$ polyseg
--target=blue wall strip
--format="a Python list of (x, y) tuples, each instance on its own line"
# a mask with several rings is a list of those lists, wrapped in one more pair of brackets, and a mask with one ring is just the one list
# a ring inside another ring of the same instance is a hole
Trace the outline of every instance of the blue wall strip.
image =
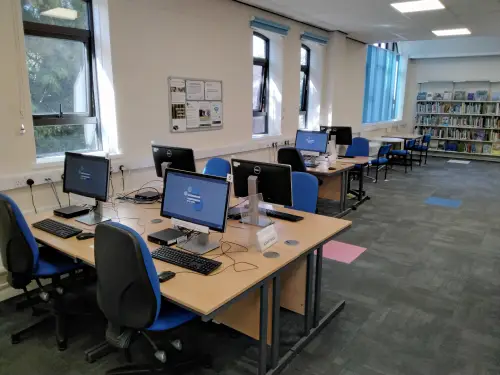
[(263, 18), (253, 17), (251, 21), (250, 20), (250, 25), (251, 27), (264, 30), (279, 34), (284, 36), (288, 35), (288, 32), (290, 28), (289, 26), (280, 24), (275, 22), (264, 19)]

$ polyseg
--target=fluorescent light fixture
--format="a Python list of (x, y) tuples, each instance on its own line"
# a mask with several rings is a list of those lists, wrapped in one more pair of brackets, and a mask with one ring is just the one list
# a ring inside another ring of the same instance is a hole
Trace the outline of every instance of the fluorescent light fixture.
[(78, 18), (78, 14), (76, 10), (58, 7), (59, 8), (55, 8), (45, 11), (41, 12), (40, 14), (44, 16), (61, 19), (66, 20), (75, 20)]
[(466, 35), (470, 35), (471, 31), (467, 28), (457, 28), (457, 29), (437, 30), (433, 30), (432, 32), (437, 36), (453, 36)]
[(390, 5), (402, 13), (406, 13), (426, 11), (443, 9), (446, 7), (438, 0), (421, 0), (417, 1), (409, 1), (403, 2), (393, 3)]

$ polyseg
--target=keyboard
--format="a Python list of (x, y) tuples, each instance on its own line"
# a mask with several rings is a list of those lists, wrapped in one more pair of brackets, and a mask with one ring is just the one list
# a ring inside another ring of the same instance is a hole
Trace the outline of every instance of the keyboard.
[(304, 219), (304, 217), (299, 216), (283, 212), (272, 210), (266, 210), (268, 209), (264, 210), (268, 217), (276, 218), (279, 219), (287, 221), (296, 222), (300, 221)]
[(315, 168), (319, 166), (319, 163), (307, 162), (304, 163), (307, 168)]
[[(266, 210), (258, 210), (262, 213), (264, 213), (269, 217), (275, 218), (283, 220), (292, 222), (296, 222), (300, 221), (304, 219), (304, 217), (278, 211), (265, 209)], [(228, 215), (228, 219), (229, 218), (233, 220), (241, 220), (241, 213), (232, 213)]]
[(82, 230), (59, 222), (51, 219), (44, 219), (44, 220), (32, 224), (33, 227), (54, 235), (59, 237), (65, 239), (81, 234)]
[(221, 262), (199, 256), (166, 246), (162, 246), (152, 252), (152, 258), (163, 261), (189, 270), (200, 273), (204, 275), (208, 275), (222, 264)]

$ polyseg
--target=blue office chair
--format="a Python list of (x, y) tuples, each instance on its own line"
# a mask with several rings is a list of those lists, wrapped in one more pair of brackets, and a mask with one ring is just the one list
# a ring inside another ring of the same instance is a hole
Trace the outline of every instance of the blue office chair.
[(390, 152), (391, 152), (392, 145), (390, 144), (388, 145), (384, 145), (379, 148), (378, 154), (376, 159), (371, 160), (370, 164), (374, 166), (376, 166), (376, 175), (375, 182), (378, 182), (378, 176), (379, 170), (381, 166), (385, 166), (385, 180), (387, 180), (388, 165), (389, 167), (391, 160)]
[(293, 209), (312, 213), (316, 213), (317, 204), (319, 187), (318, 179), (314, 176), (310, 174), (302, 172), (292, 172), (292, 177)]
[[(129, 361), (130, 357), (129, 347), (134, 337), (139, 334), (146, 338), (153, 348), (155, 356), (162, 364), (166, 364), (166, 355), (164, 351), (159, 349), (146, 332), (153, 331), (168, 331), (195, 319), (195, 314), (169, 303), (162, 301), (158, 276), (149, 250), (145, 242), (136, 231), (122, 224), (113, 222), (107, 222), (97, 225), (95, 233), (95, 257), (97, 276), (97, 298), (98, 304), (108, 321), (106, 337), (109, 344), (124, 351)], [(151, 366), (130, 365), (108, 371), (107, 374), (153, 373), (159, 369)], [(182, 346), (178, 340), (171, 343), (179, 351)]]
[(368, 139), (360, 137), (357, 137), (352, 139), (352, 144), (350, 145), (346, 151), (345, 156), (352, 157), (358, 156), (363, 157), (368, 157), (370, 148)]
[(230, 164), (227, 160), (220, 158), (213, 158), (209, 160), (208, 161), (203, 171), (203, 174), (225, 177), (229, 174), (231, 173), (231, 168)]
[[(40, 291), (39, 296), (42, 301), (54, 303), (51, 307), (43, 311), (50, 312), (50, 315), (42, 316), (28, 326), (11, 334), (12, 345), (20, 342), (23, 335), (32, 331), (50, 318), (56, 318), (56, 339), (59, 350), (65, 350), (67, 346), (67, 338), (65, 326), (66, 313), (62, 309), (62, 298), (64, 290), (60, 279), (62, 275), (70, 274), (84, 266), (50, 248), (44, 247), (39, 247), (24, 218), (18, 206), (9, 196), (0, 193), (0, 252), (2, 262), (8, 272), (8, 284), (15, 289), (22, 289), (29, 305), (33, 307), (34, 316), (41, 311), (34, 308), (35, 302), (26, 287), (35, 279)], [(51, 279), (51, 285), (42, 286), (40, 279)]]
[(420, 144), (416, 144), (413, 148), (413, 150), (419, 152), (419, 166), (423, 165), (422, 164), (423, 153), (425, 152), (425, 166), (427, 162), (428, 152), (430, 145), (431, 139), (432, 139), (430, 134), (426, 134), (428, 135), (424, 135)]
[[(413, 161), (413, 148), (415, 147), (415, 143), (416, 143), (415, 139), (411, 139), (413, 140), (408, 140), (405, 144), (405, 148), (402, 150), (392, 150), (390, 151), (390, 155), (394, 158), (399, 160), (405, 167), (405, 173), (407, 173), (407, 168), (409, 165), (412, 171)], [(394, 162), (394, 159), (391, 161)]]

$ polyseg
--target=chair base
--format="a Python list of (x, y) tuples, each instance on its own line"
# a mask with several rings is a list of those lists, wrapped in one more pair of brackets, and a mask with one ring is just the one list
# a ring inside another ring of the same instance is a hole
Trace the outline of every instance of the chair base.
[(28, 325), (15, 331), (11, 335), (11, 344), (14, 345), (18, 344), (21, 342), (25, 335), (29, 334), (37, 329), (42, 325), (46, 324), (50, 320), (55, 320), (56, 330), (56, 343), (59, 351), (63, 351), (67, 349), (67, 337), (65, 323), (65, 319), (63, 316), (59, 316), (46, 313), (46, 315), (40, 316)]
[(122, 375), (163, 374), (173, 374), (183, 373), (198, 365), (201, 365), (206, 368), (212, 368), (212, 358), (209, 356), (203, 356), (203, 357), (180, 362), (175, 362), (171, 364), (170, 363), (162, 365), (149, 365), (131, 364), (112, 369), (107, 371), (105, 375)]

